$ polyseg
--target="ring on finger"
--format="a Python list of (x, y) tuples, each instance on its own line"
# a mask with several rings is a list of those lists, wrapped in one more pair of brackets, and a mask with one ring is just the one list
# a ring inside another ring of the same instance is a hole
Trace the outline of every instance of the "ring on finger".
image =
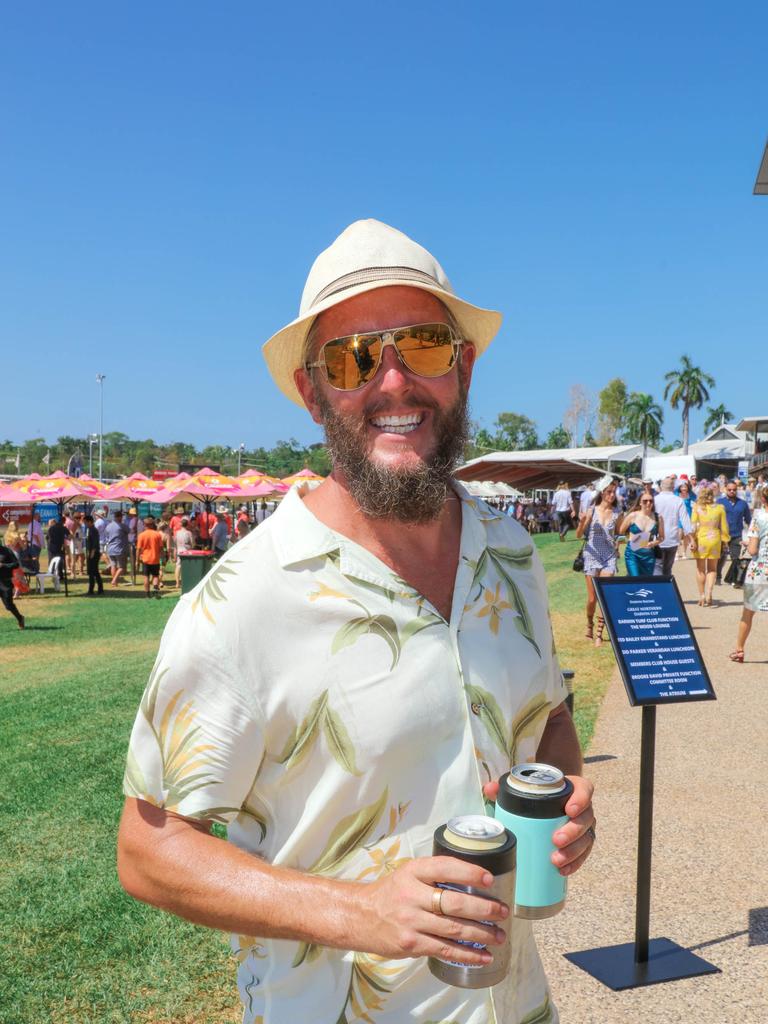
[(444, 892), (443, 888), (436, 886), (433, 891), (431, 899), (431, 912), (439, 916), (444, 916), (444, 912), (442, 906), (442, 897)]
[(595, 826), (594, 824), (588, 827), (585, 834), (589, 835), (593, 843), (596, 841), (596, 835)]

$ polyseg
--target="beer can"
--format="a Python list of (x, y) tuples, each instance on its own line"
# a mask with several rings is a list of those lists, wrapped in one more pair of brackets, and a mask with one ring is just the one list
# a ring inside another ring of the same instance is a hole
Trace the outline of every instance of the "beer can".
[(515, 766), (499, 780), (495, 817), (517, 837), (517, 870), (514, 909), (515, 917), (536, 920), (554, 916), (562, 910), (566, 899), (567, 881), (551, 861), (551, 855), (556, 849), (552, 839), (554, 832), (569, 821), (563, 810), (573, 791), (573, 785), (558, 768), (544, 764), (530, 763)]
[[(466, 815), (452, 818), (434, 831), (433, 856), (451, 856), (480, 866), (494, 876), (493, 884), (487, 889), (441, 883), (441, 888), (464, 892), (484, 898), (502, 901), (512, 908), (515, 890), (516, 839), (499, 821), (484, 815)], [(508, 971), (510, 959), (510, 938), (508, 934), (504, 945), (489, 948), (494, 960), (487, 964), (471, 965), (432, 957), (428, 959), (429, 970), (441, 981), (454, 986), (473, 989), (493, 986), (502, 980)], [(487, 949), (484, 944), (459, 940), (459, 944), (469, 946), (480, 951)], [(493, 925), (493, 922), (484, 921), (480, 923)]]

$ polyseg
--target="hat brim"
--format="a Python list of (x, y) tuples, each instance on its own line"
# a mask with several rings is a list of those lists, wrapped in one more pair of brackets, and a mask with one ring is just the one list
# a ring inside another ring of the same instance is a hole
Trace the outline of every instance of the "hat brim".
[(322, 312), (356, 295), (384, 287), (402, 286), (415, 287), (433, 294), (445, 304), (454, 316), (465, 339), (473, 343), (478, 355), (482, 354), (497, 334), (502, 322), (502, 313), (472, 305), (438, 286), (432, 287), (407, 280), (374, 281), (346, 289), (340, 294), (332, 295), (273, 335), (261, 348), (272, 378), (286, 397), (303, 408), (304, 403), (294, 381), (294, 373), (301, 365), (306, 338), (313, 321)]

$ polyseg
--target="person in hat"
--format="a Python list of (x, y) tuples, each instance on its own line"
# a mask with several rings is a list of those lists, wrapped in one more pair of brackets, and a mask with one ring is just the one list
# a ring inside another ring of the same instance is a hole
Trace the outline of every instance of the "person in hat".
[[(574, 781), (565, 824), (554, 833), (552, 861), (564, 875), (577, 870), (592, 850), (594, 813), (549, 624), (545, 576), (532, 542), (519, 524), (474, 498), (451, 477), (467, 436), (467, 400), (474, 364), (498, 331), (501, 316), (458, 298), (435, 257), (402, 233), (375, 220), (351, 225), (316, 261), (307, 280), (299, 317), (265, 343), (266, 362), (278, 387), (323, 426), (334, 469), (319, 486), (292, 488), (269, 519), (225, 554), (190, 600), (182, 600), (170, 620), (131, 738), (118, 849), (118, 873), (128, 893), (192, 920), (233, 932), (246, 1024), (298, 1021), (331, 1022), (368, 1014), (380, 1024), (428, 1018), (480, 1023), (556, 1018), (529, 922), (513, 916), (509, 907), (463, 890), (488, 887), (490, 875), (461, 859), (431, 856), (434, 830), (458, 814), (483, 814), (511, 763), (539, 760), (558, 766)], [(490, 961), (509, 934), (513, 968), (492, 992), (446, 986), (428, 971), (428, 955), (476, 966)], [(208, 834), (215, 821), (228, 824), (228, 843)]]

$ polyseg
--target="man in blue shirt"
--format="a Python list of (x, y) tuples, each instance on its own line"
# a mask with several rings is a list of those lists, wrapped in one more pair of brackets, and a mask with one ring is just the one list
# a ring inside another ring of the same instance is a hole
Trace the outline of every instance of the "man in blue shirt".
[(727, 548), (723, 545), (717, 566), (716, 579), (717, 584), (722, 584), (722, 570), (728, 553), (732, 562), (736, 562), (740, 555), (742, 533), (745, 525), (750, 525), (752, 515), (748, 504), (742, 499), (738, 497), (738, 482), (730, 479), (725, 486), (725, 495), (720, 497), (716, 502), (724, 507), (730, 535), (730, 540)]
[(124, 522), (121, 511), (116, 511), (112, 522), (108, 524), (104, 532), (104, 540), (112, 574), (111, 583), (116, 588), (126, 569), (129, 546), (129, 539), (128, 528)]

